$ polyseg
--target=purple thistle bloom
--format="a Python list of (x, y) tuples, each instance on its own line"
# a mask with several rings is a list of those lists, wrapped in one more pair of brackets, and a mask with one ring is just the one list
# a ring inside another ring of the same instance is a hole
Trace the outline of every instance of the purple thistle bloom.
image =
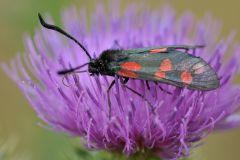
[[(114, 77), (104, 76), (98, 76), (90, 77), (88, 73), (83, 73), (76, 75), (69, 75), (62, 83), (62, 77), (56, 74), (59, 70), (80, 65), (88, 61), (88, 58), (81, 48), (58, 33), (43, 28), (36, 30), (33, 40), (27, 36), (26, 41), (26, 50), (23, 59), (19, 56), (11, 62), (11, 67), (4, 65), (4, 70), (19, 87), (27, 98), (33, 108), (45, 123), (57, 132), (64, 132), (73, 136), (81, 137), (84, 144), (90, 149), (101, 149), (113, 151), (119, 150), (130, 156), (143, 150), (149, 150), (165, 159), (175, 159), (189, 155), (189, 149), (200, 144), (201, 140), (214, 130), (234, 128), (240, 125), (240, 116), (235, 113), (239, 108), (240, 96), (240, 86), (233, 83), (234, 75), (239, 73), (240, 48), (231, 46), (234, 35), (229, 36), (226, 40), (216, 41), (218, 33), (218, 24), (208, 17), (198, 22), (194, 21), (192, 13), (187, 12), (177, 19), (173, 9), (167, 6), (163, 7), (160, 11), (145, 10), (139, 13), (134, 5), (125, 10), (124, 14), (120, 15), (117, 6), (112, 7), (110, 14), (105, 12), (104, 6), (99, 5), (92, 16), (90, 27), (87, 26), (86, 14), (83, 8), (79, 13), (74, 7), (63, 13), (63, 28), (83, 43), (91, 54), (97, 57), (104, 50), (117, 47), (113, 44), (116, 40), (123, 49), (164, 45), (191, 44), (207, 44), (206, 48), (197, 50), (195, 55), (204, 58), (215, 70), (221, 79), (221, 84), (219, 88), (213, 91), (203, 92), (177, 88), (173, 86), (158, 83), (162, 88), (174, 94), (170, 95), (160, 90), (154, 83), (150, 82), (150, 91), (145, 85), (144, 81), (131, 79), (128, 85), (144, 95), (156, 107), (157, 115), (152, 114), (146, 101), (117, 83), (111, 91), (112, 115), (111, 119), (108, 118), (107, 88)], [(229, 50), (233, 52), (226, 62), (222, 62)], [(68, 88), (64, 83), (68, 83)]]

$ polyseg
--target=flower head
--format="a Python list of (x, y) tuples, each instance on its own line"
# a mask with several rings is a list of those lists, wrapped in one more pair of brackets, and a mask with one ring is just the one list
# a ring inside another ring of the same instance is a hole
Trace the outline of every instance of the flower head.
[[(55, 32), (44, 29), (37, 29), (33, 40), (28, 36), (25, 41), (27, 48), (22, 62), (20, 55), (12, 62), (11, 67), (4, 66), (5, 71), (17, 84), (41, 119), (54, 130), (81, 137), (87, 148), (101, 149), (115, 151), (122, 151), (128, 155), (134, 154), (143, 150), (149, 150), (163, 158), (178, 158), (189, 155), (189, 149), (197, 145), (200, 140), (214, 130), (237, 127), (240, 123), (240, 117), (235, 113), (239, 107), (240, 97), (240, 86), (233, 83), (233, 78), (239, 71), (239, 53), (240, 49), (231, 47), (233, 34), (226, 40), (217, 41), (218, 32), (216, 27), (208, 27), (216, 25), (209, 17), (198, 22), (194, 21), (193, 13), (187, 12), (177, 19), (173, 9), (165, 5), (160, 11), (145, 10), (138, 12), (134, 4), (124, 11), (124, 15), (119, 15), (116, 4), (107, 14), (103, 6), (99, 5), (91, 19), (90, 27), (87, 26), (85, 10), (77, 11), (74, 7), (63, 13), (63, 23), (65, 30), (82, 42), (92, 56), (98, 57), (101, 52), (107, 49), (117, 48), (115, 41), (124, 49), (166, 45), (189, 44), (206, 44), (206, 48), (198, 50), (194, 53), (189, 53), (203, 58), (213, 67), (221, 79), (219, 89), (205, 92), (180, 89), (170, 85), (150, 83), (150, 90), (142, 80), (130, 80), (128, 86), (142, 94), (153, 104), (157, 114), (153, 114), (145, 100), (127, 89), (117, 82), (110, 92), (110, 96), (112, 107), (112, 116), (109, 120), (108, 112), (107, 89), (114, 77), (106, 76), (91, 76), (87, 73), (75, 74), (67, 76), (63, 84), (62, 77), (57, 74), (59, 70), (80, 65), (89, 61), (82, 49), (70, 40)], [(231, 51), (231, 57), (227, 59), (227, 62), (223, 62), (224, 56)], [(173, 94), (168, 94), (162, 91), (159, 86)]]

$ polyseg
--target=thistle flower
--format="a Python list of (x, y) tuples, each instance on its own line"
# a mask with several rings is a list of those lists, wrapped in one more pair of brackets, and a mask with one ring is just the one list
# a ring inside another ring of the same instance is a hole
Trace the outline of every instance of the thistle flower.
[[(197, 146), (210, 132), (220, 129), (227, 129), (238, 127), (240, 123), (240, 116), (235, 112), (239, 109), (240, 95), (240, 86), (233, 83), (234, 75), (239, 74), (239, 48), (231, 46), (234, 35), (232, 33), (226, 40), (216, 41), (219, 33), (218, 26), (211, 18), (207, 17), (200, 21), (195, 21), (192, 13), (188, 12), (177, 18), (173, 9), (167, 6), (155, 11), (145, 9), (139, 12), (133, 4), (121, 16), (116, 5), (107, 13), (103, 6), (98, 5), (92, 16), (90, 26), (87, 26), (85, 9), (78, 11), (73, 7), (63, 13), (62, 19), (65, 30), (82, 42), (92, 55), (97, 57), (104, 49), (116, 48), (115, 41), (124, 49), (164, 45), (191, 44), (207, 44), (206, 48), (196, 51), (195, 55), (203, 58), (213, 67), (220, 77), (220, 87), (216, 90), (204, 92), (181, 89), (169, 85), (157, 84), (173, 94), (168, 94), (160, 90), (156, 84), (150, 82), (150, 91), (145, 85), (143, 80), (130, 80), (128, 85), (139, 92), (145, 95), (148, 100), (153, 103), (156, 108), (156, 114), (152, 114), (147, 103), (141, 98), (117, 83), (111, 91), (112, 115), (111, 119), (108, 118), (107, 88), (114, 77), (104, 76), (96, 76), (92, 77), (87, 73), (67, 76), (63, 84), (61, 76), (57, 75), (57, 71), (86, 63), (88, 59), (81, 49), (74, 43), (56, 32), (43, 29), (37, 29), (34, 38), (27, 37), (25, 41), (26, 51), (22, 60), (20, 55), (12, 61), (11, 66), (4, 65), (3, 67), (6, 72), (22, 91), (38, 115), (49, 127), (58, 132), (64, 132), (73, 136), (82, 137), (83, 144), (89, 149), (105, 150), (123, 153), (129, 156), (144, 152), (156, 155), (165, 159), (175, 159), (190, 155), (190, 148)], [(225, 56), (230, 50), (232, 53), (230, 58), (223, 62)]]

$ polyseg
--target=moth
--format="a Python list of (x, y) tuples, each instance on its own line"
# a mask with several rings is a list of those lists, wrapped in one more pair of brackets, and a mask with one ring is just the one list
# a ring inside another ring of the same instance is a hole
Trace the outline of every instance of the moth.
[[(194, 50), (198, 48), (203, 48), (205, 45), (175, 45), (151, 47), (128, 49), (108, 49), (102, 52), (98, 58), (92, 58), (90, 54), (84, 46), (72, 36), (59, 27), (54, 25), (48, 24), (44, 21), (39, 13), (39, 19), (42, 26), (49, 29), (59, 32), (77, 43), (83, 50), (89, 58), (89, 62), (74, 68), (59, 70), (58, 75), (64, 75), (72, 73), (81, 72), (80, 69), (88, 65), (88, 71), (91, 76), (96, 75), (118, 76), (123, 86), (141, 97), (149, 103), (149, 105), (153, 107), (149, 101), (142, 94), (127, 86), (128, 79), (139, 79), (147, 81), (153, 81), (156, 83), (163, 83), (179, 87), (186, 87), (189, 89), (206, 91), (213, 90), (219, 87), (219, 79), (217, 74), (209, 64), (201, 58), (188, 53), (190, 49)], [(108, 97), (109, 113), (111, 113), (110, 91), (116, 82), (114, 79), (108, 88), (107, 93)]]

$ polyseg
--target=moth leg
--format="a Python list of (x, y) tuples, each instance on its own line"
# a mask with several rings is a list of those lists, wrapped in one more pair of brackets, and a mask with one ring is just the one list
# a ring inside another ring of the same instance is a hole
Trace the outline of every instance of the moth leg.
[(161, 91), (166, 93), (170, 95), (174, 94), (164, 89), (159, 85), (158, 84), (157, 82), (153, 82), (160, 88)]
[(109, 120), (111, 117), (111, 108), (112, 110), (111, 106), (110, 93), (111, 88), (113, 87), (115, 83), (115, 79), (114, 79), (109, 86), (107, 90), (108, 106), (109, 112)]
[(123, 49), (120, 45), (118, 41), (119, 40), (114, 40), (114, 42), (112, 48), (114, 49), (118, 48), (116, 49)]
[(194, 48), (193, 51), (193, 55), (197, 54), (196, 53), (196, 48)]
[(125, 78), (124, 81), (121, 77), (120, 80), (121, 84), (126, 84), (128, 82), (129, 78)]
[(159, 85), (159, 87), (161, 90), (162, 91), (170, 95), (172, 95), (172, 93), (164, 89)]
[(146, 85), (148, 90), (150, 90), (150, 86), (148, 81), (146, 81)]
[(123, 80), (120, 78), (120, 81), (123, 86), (137, 95), (146, 101), (150, 107), (151, 110), (154, 114), (155, 112), (155, 111), (154, 107), (144, 95), (127, 86), (126, 84), (129, 79), (128, 78)]

